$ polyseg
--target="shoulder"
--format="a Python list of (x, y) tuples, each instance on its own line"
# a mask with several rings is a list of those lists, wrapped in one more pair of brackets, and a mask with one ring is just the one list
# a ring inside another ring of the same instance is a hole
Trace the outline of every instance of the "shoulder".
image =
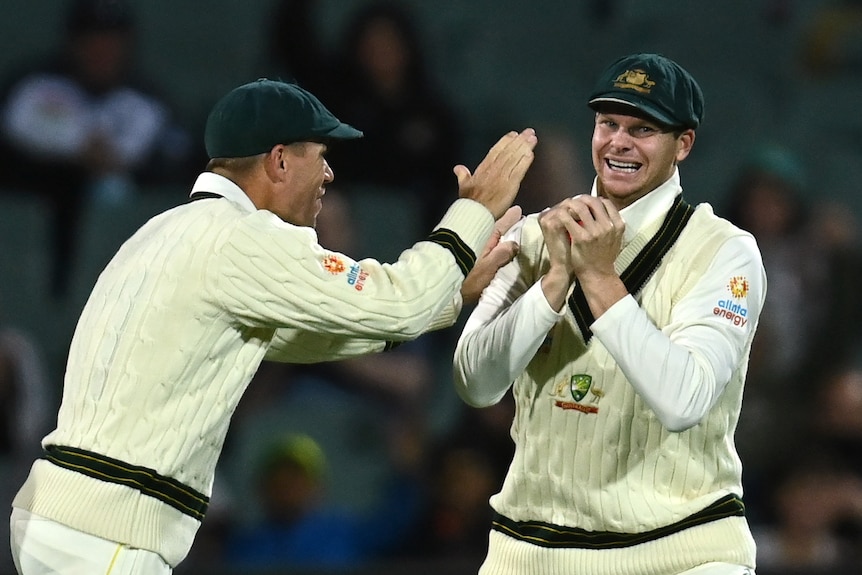
[(758, 245), (753, 235), (737, 226), (726, 219), (717, 215), (707, 202), (697, 205), (688, 223), (673, 248), (674, 252), (689, 261), (699, 261), (710, 262), (717, 258), (741, 263), (748, 262), (759, 265), (762, 259)]
[(692, 225), (687, 226), (686, 229), (694, 233), (709, 234), (718, 237), (748, 237), (753, 239), (753, 236), (748, 232), (737, 226), (728, 220), (716, 214), (709, 203), (701, 203), (696, 206), (690, 222)]
[(55, 59), (40, 58), (35, 60), (30, 60), (17, 64), (0, 79), (0, 94), (6, 95), (12, 90), (24, 82), (29, 82), (31, 79), (46, 76), (52, 76), (65, 75), (64, 71), (64, 67), (61, 62)]

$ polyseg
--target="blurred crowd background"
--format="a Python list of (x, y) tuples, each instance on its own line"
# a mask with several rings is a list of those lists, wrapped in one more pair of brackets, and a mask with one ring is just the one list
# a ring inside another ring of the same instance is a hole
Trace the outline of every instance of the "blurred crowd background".
[[(119, 244), (153, 214), (185, 201), (194, 177), (205, 165), (201, 128), (212, 103), (236, 85), (264, 76), (296, 81), (315, 92), (338, 116), (366, 132), (366, 139), (334, 148), (329, 157), (337, 179), (328, 189), (319, 223), (320, 243), (332, 249), (390, 261), (431, 228), (457, 193), (453, 164), (473, 166), (504, 131), (535, 126), (541, 140), (518, 201), (528, 212), (590, 189), (592, 115), (584, 103), (597, 73), (619, 56), (638, 51), (662, 52), (693, 72), (706, 94), (706, 115), (692, 154), (680, 167), (687, 201), (704, 202), (757, 237), (769, 278), (767, 302), (752, 356), (737, 444), (744, 461), (745, 502), (758, 543), (759, 574), (848, 574), (862, 571), (862, 274), (858, 221), (862, 205), (862, 2), (855, 0), (549, 0), (394, 1), (360, 0), (152, 0), (140, 3), (5, 0), (0, 27), (0, 501), (9, 501), (53, 423), (69, 339), (90, 287)], [(450, 383), (451, 356), (458, 326), (377, 356), (316, 366), (263, 365), (238, 409), (218, 471), (211, 510), (182, 573), (474, 573), (484, 554), (489, 524), (488, 498), (499, 487), (510, 456), (511, 401), (478, 411), (459, 404)], [(0, 552), (0, 574), (12, 573), (11, 558)]]

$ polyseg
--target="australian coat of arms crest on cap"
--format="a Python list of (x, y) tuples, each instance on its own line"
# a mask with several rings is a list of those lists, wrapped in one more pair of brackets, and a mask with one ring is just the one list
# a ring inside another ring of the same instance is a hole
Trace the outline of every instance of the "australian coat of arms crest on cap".
[(633, 70), (627, 70), (615, 79), (614, 86), (618, 88), (626, 88), (645, 93), (649, 93), (653, 86), (657, 83), (649, 79), (648, 75), (644, 70), (638, 69)]

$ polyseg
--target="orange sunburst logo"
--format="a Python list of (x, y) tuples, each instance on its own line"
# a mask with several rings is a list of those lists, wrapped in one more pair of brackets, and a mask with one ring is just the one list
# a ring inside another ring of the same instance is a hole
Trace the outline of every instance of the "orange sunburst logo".
[(740, 299), (747, 296), (749, 289), (749, 283), (745, 277), (737, 276), (731, 278), (727, 286), (734, 298)]
[(346, 268), (344, 261), (336, 255), (330, 254), (325, 256), (322, 263), (325, 270), (334, 275), (345, 272)]

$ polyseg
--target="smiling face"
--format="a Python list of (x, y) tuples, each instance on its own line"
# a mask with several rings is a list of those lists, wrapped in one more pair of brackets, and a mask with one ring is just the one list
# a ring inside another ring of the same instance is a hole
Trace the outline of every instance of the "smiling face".
[(327, 146), (321, 143), (311, 142), (303, 142), (284, 146), (279, 163), (282, 172), (278, 187), (271, 199), (272, 204), (266, 207), (285, 221), (298, 226), (314, 227), (321, 208), (326, 185), (334, 180), (334, 175), (325, 157)]
[(673, 174), (677, 164), (688, 156), (695, 138), (695, 132), (689, 128), (679, 133), (670, 132), (663, 126), (646, 118), (629, 115), (625, 109), (602, 110), (596, 114), (592, 145), (592, 158), (597, 177), (597, 188), (600, 196), (609, 198), (618, 210), (626, 207), (655, 189), (669, 179)]

